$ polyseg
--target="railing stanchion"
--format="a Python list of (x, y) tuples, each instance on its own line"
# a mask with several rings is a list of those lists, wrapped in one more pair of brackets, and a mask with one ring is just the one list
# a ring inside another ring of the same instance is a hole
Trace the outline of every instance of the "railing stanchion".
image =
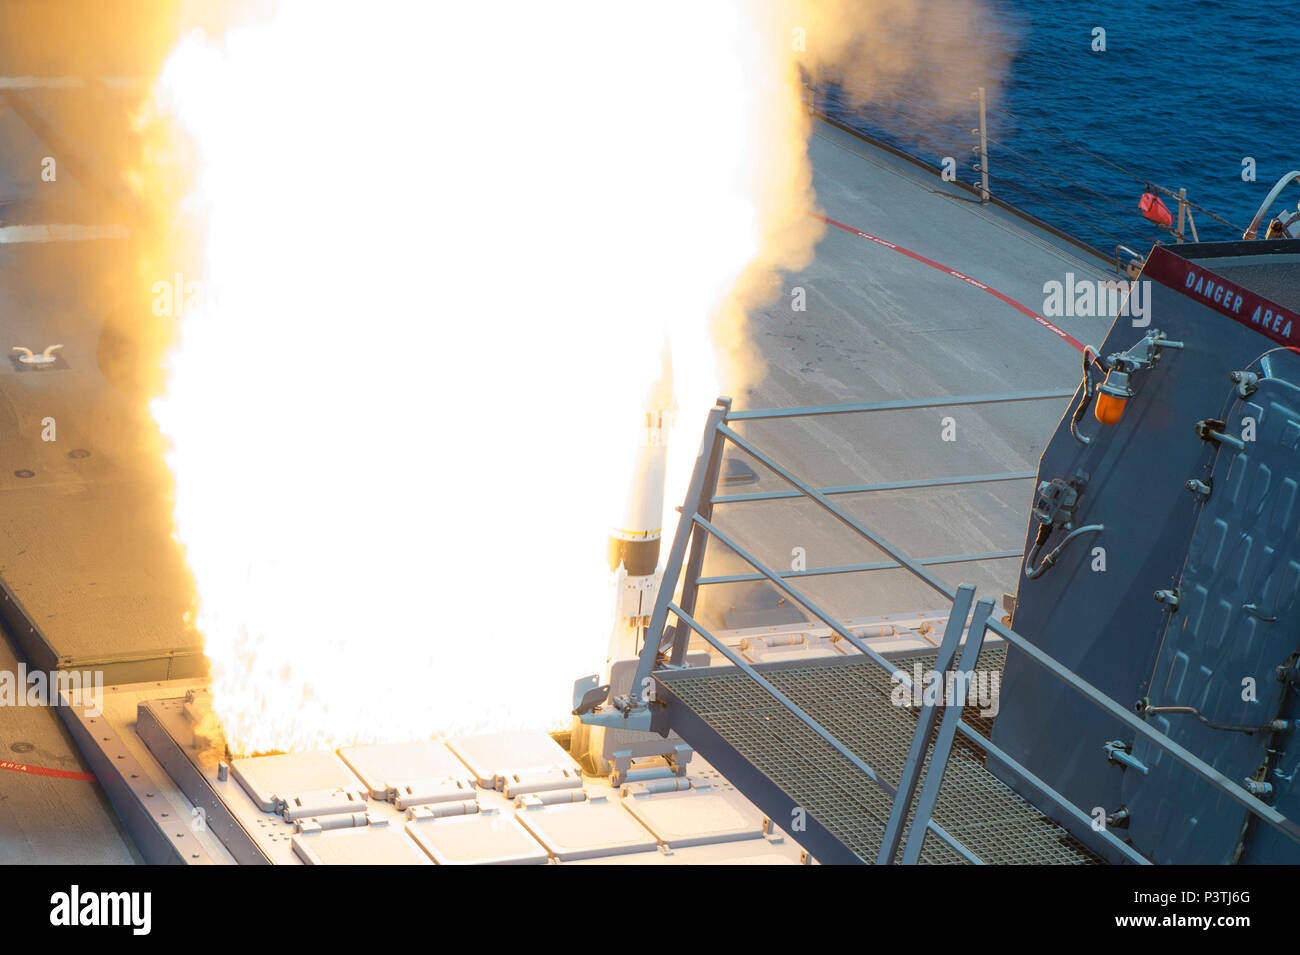
[[(689, 615), (695, 615), (700, 576), (702, 569), (709, 535), (691, 520), (692, 531), (689, 551), (679, 606)], [(703, 463), (704, 469), (702, 490), (698, 498), (695, 514), (707, 520), (711, 519), (713, 511), (713, 499), (716, 494), (726, 440), (720, 428), (714, 431), (707, 458)], [(689, 641), (689, 631), (675, 629), (669, 661), (671, 665), (680, 666), (684, 663)], [(727, 419), (724, 413), (723, 422)]]
[[(977, 604), (970, 624), (953, 683), (954, 687), (961, 685), (960, 699), (945, 699), (943, 715), (902, 858), (902, 864), (916, 864), (919, 860), (927, 828), (941, 788), (951, 750), (964, 707), (965, 698), (970, 687), (993, 604), (991, 599), (983, 599)], [(946, 672), (943, 692), (947, 695)]]
[[(917, 720), (917, 725), (901, 776), (876, 863), (886, 865), (893, 864), (924, 761), (938, 713), (938, 707), (922, 704)], [(951, 610), (933, 672), (943, 676), (950, 669), (957, 652), (974, 597), (975, 587), (963, 584), (959, 588)]]
[(710, 412), (696, 463), (661, 581), (654, 608), (632, 685), (634, 693), (641, 692), (655, 667), (662, 644), (663, 631), (667, 621), (668, 607), (672, 600), (680, 576), (688, 541), (695, 528), (695, 517), (704, 491), (708, 465), (706, 455), (718, 438), (718, 429), (724, 424), (732, 399), (721, 396)]

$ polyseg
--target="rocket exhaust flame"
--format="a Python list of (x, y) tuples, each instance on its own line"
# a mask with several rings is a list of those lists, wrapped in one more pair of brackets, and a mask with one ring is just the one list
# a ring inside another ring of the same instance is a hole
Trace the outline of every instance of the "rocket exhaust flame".
[(214, 706), (234, 752), (395, 740), (426, 734), (560, 725), (573, 676), (598, 666), (609, 630), (613, 577), (601, 551), (612, 518), (622, 512), (647, 392), (660, 373), (660, 342), (670, 343), (677, 417), (665, 471), (667, 512), (681, 499), (707, 407), (753, 358), (739, 324), (776, 269), (802, 265), (816, 237), (798, 63), (813, 61), (790, 37), (850, 6), (777, 0), (658, 3), (653, 9), (605, 2), (426, 4), (283, 0), (210, 40), (197, 32), (178, 44), (154, 93), (195, 159), (194, 189), (177, 214), (204, 248), (201, 259), (177, 264), (206, 294), (180, 320), (165, 393), (153, 406), (176, 481), (175, 522), (198, 588), (197, 622), (213, 665)]

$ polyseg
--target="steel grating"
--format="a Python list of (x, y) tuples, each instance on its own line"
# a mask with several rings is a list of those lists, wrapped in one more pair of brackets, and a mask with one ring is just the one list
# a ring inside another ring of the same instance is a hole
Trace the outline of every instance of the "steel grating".
[[(706, 673), (687, 670), (655, 673), (669, 696), (688, 709), (818, 823), (863, 860), (875, 861), (891, 806), (891, 797), (739, 670), (718, 667)], [(984, 862), (1004, 864), (1094, 864), (1100, 860), (984, 768), (984, 752), (961, 735), (954, 744), (933, 819)], [(769, 681), (892, 785), (899, 780), (916, 723), (916, 710), (891, 702), (890, 693), (897, 686), (876, 663), (836, 661), (825, 664), (788, 662), (755, 667)], [(930, 864), (963, 863), (962, 857), (931, 832), (925, 841), (920, 861)], [(1000, 672), (1006, 657), (1003, 646), (985, 647), (977, 663), (980, 670)], [(933, 651), (894, 656), (898, 666), (909, 671), (917, 661), (928, 671), (936, 661)], [(987, 735), (992, 723), (972, 704), (963, 717), (974, 728)], [(683, 737), (710, 760), (710, 754), (683, 732)]]

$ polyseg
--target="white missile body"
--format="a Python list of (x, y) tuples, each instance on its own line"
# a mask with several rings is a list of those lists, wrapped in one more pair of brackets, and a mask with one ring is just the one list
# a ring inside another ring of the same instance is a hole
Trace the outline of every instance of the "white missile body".
[(649, 622), (662, 574), (659, 562), (664, 504), (664, 492), (668, 434), (671, 423), (671, 407), (647, 410), (637, 457), (635, 476), (623, 518), (611, 533), (609, 544), (609, 564), (616, 573), (614, 621), (609, 650), (610, 660), (636, 655), (640, 630)]
[(639, 638), (651, 615), (662, 574), (659, 562), (663, 517), (668, 440), (675, 412), (672, 384), (672, 367), (669, 352), (664, 348), (661, 374), (647, 394), (633, 476), (622, 518), (612, 530), (609, 542), (609, 566), (616, 574), (614, 618), (607, 663), (636, 656), (639, 651)]
[[(611, 686), (611, 697), (632, 693), (631, 684), (664, 572), (659, 562), (663, 518), (668, 439), (675, 412), (670, 359), (665, 349), (662, 375), (647, 397), (633, 479), (622, 519), (611, 531), (608, 554), (610, 570), (615, 571), (614, 615), (602, 683)], [(625, 779), (631, 760), (670, 755), (683, 761), (682, 750), (688, 750), (674, 734), (665, 739), (657, 734), (593, 726), (574, 720), (572, 750), (590, 769)]]

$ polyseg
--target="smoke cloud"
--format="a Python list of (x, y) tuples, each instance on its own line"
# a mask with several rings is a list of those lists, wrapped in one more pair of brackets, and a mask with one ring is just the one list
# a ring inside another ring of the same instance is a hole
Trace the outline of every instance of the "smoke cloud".
[[(80, 294), (64, 307), (95, 338), (98, 372), (136, 411), (126, 440), (162, 474), (175, 473), (175, 525), (197, 584), (195, 619), (214, 662), (216, 706), (236, 744), (251, 749), (408, 737), (411, 732), (536, 725), (563, 718), (569, 683), (602, 655), (612, 603), (603, 544), (626, 487), (643, 392), (657, 371), (663, 341), (671, 343), (679, 413), (671, 452), (665, 532), (669, 537), (709, 404), (762, 380), (762, 358), (744, 327), (747, 312), (779, 295), (782, 274), (808, 264), (822, 233), (807, 150), (813, 124), (802, 87), (835, 83), (861, 108), (905, 95), (941, 116), (968, 116), (974, 86), (996, 87), (1011, 50), (982, 42), (996, 30), (984, 4), (888, 0), (727, 0), (709, 4), (667, 2), (633, 12), (608, 2), (435, 4), (302, 2), (157, 3), (135, 5), (10, 3), (0, 11), (7, 74), (136, 77), (139, 87), (90, 83), (82, 92), (5, 91), (11, 109), (64, 144), (65, 196), (83, 221), (124, 221), (133, 232), (125, 248), (86, 254)], [(61, 276), (39, 271), (25, 277), (35, 290)]]

